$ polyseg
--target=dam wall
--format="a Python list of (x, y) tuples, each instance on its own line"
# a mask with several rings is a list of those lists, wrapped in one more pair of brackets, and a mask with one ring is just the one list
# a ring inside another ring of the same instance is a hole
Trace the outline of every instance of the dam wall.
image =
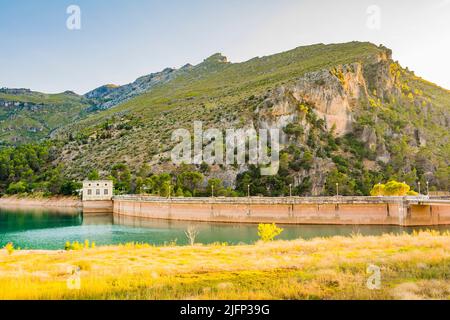
[(91, 214), (104, 213), (109, 213), (113, 212), (113, 200), (92, 200), (88, 201), (83, 201), (83, 213)]
[(389, 197), (328, 197), (306, 198), (295, 197), (273, 198), (261, 198), (257, 197), (237, 198), (165, 198), (134, 196), (115, 196), (113, 200), (113, 213), (119, 215), (157, 219), (216, 222), (251, 223), (307, 224), (378, 225), (425, 226), (445, 225), (450, 224), (450, 200), (433, 201), (427, 198)]

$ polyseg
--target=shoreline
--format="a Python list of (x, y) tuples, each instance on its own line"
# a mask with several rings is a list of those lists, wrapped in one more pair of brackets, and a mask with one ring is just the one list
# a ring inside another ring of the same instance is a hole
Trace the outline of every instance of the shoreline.
[(46, 197), (35, 197), (37, 198), (29, 197), (5, 196), (0, 198), (0, 206), (7, 207), (18, 207), (16, 206), (25, 207), (29, 207), (52, 208), (69, 208), (82, 209), (83, 207), (82, 201), (77, 197), (67, 197), (61, 196), (44, 198)]

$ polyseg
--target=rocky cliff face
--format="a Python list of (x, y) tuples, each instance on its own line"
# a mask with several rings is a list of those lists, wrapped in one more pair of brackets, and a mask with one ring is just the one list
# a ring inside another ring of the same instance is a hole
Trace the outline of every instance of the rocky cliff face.
[[(309, 127), (305, 120), (303, 106), (310, 105), (318, 116), (325, 121), (327, 131), (332, 129), (335, 136), (340, 137), (353, 131), (354, 117), (360, 104), (366, 103), (370, 100), (369, 86), (386, 96), (392, 96), (395, 81), (388, 72), (389, 57), (381, 56), (379, 60), (369, 66), (364, 66), (360, 63), (337, 66), (331, 69), (326, 69), (306, 74), (292, 84), (285, 86), (281, 86), (270, 92), (256, 112), (259, 118), (259, 125), (263, 128), (277, 128), (281, 130), (289, 124), (296, 123)], [(371, 74), (364, 74), (364, 67), (368, 70), (375, 70), (375, 80)]]

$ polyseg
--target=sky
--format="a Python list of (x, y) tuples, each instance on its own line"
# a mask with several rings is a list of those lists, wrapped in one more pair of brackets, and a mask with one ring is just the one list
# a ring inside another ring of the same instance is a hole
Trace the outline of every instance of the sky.
[[(282, 52), (299, 46), (320, 43), (336, 43), (352, 41), (369, 41), (387, 46), (393, 50), (393, 58), (420, 76), (450, 90), (450, 0), (409, 1), (405, 0), (239, 0), (42, 0), (0, 0), (0, 87), (27, 88), (37, 91), (55, 93), (70, 90), (83, 94), (99, 86), (110, 83), (121, 85), (134, 81), (138, 77), (170, 67), (179, 67), (187, 63), (196, 64), (216, 52), (221, 52), (232, 62), (246, 61), (254, 57)], [(77, 5), (80, 10), (79, 21), (73, 11), (66, 13), (70, 5)]]

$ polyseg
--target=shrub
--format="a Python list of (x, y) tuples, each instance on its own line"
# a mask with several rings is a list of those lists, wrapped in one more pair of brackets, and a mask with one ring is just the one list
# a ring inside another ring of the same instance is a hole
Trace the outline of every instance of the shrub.
[(400, 196), (413, 195), (417, 195), (417, 193), (413, 191), (410, 190), (410, 186), (409, 185), (405, 183), (393, 180), (385, 184), (378, 184), (373, 187), (370, 193), (373, 196)]
[(304, 131), (304, 130), (302, 126), (297, 124), (291, 124), (293, 123), (289, 124), (282, 130), (287, 134), (290, 135), (294, 135), (298, 137), (298, 136), (303, 135)]
[(25, 182), (21, 181), (20, 181), (16, 183), (13, 182), (8, 186), (7, 191), (8, 194), (16, 194), (25, 193), (27, 190), (27, 185)]
[(190, 225), (185, 232), (185, 234), (187, 238), (190, 245), (193, 246), (195, 243), (195, 241), (199, 233), (199, 230), (195, 227), (191, 225)]
[(68, 180), (66, 180), (62, 185), (60, 189), (60, 194), (68, 196), (77, 195), (78, 195), (78, 190), (82, 188), (82, 184), (74, 181)]
[(15, 250), (13, 243), (9, 242), (11, 243), (7, 243), (4, 248), (8, 253), (10, 256)]
[(376, 185), (372, 188), (372, 189), (370, 193), (371, 196), (381, 196), (385, 195), (385, 185), (380, 183)]
[(90, 173), (88, 175), (88, 179), (91, 180), (99, 180), (100, 178), (99, 172), (98, 171), (94, 169), (95, 170), (90, 171)]
[(312, 167), (314, 163), (314, 157), (312, 153), (306, 150), (301, 161), (301, 167), (306, 170), (310, 170)]
[(178, 187), (176, 190), (175, 197), (184, 197), (184, 195), (183, 191), (181, 187)]
[[(355, 194), (357, 186), (355, 179), (345, 173), (340, 172), (337, 168), (328, 173), (325, 183), (325, 195), (336, 195), (337, 191), (339, 192), (339, 195), (350, 196)], [(338, 191), (336, 186), (338, 182)]]
[(207, 193), (212, 193), (213, 189), (214, 191), (214, 195), (221, 196), (225, 195), (226, 192), (225, 192), (222, 180), (218, 178), (212, 178), (208, 180), (207, 187)]
[(410, 190), (410, 186), (405, 183), (401, 183), (396, 181), (391, 181), (386, 184), (385, 190), (385, 194), (391, 196), (405, 196)]
[(72, 242), (68, 241), (65, 244), (65, 249), (66, 251), (75, 250), (80, 250), (92, 248), (95, 248), (95, 242), (91, 242), (93, 243), (90, 245), (89, 240), (85, 240), (84, 243), (84, 244), (77, 241)]
[(278, 227), (273, 223), (271, 224), (259, 224), (258, 227), (258, 235), (262, 241), (266, 242), (273, 241), (273, 239), (279, 235), (283, 232), (283, 229)]
[(336, 165), (340, 172), (347, 172), (350, 166), (349, 161), (343, 157), (339, 155), (335, 155), (337, 156), (332, 156), (332, 159), (333, 161)]

